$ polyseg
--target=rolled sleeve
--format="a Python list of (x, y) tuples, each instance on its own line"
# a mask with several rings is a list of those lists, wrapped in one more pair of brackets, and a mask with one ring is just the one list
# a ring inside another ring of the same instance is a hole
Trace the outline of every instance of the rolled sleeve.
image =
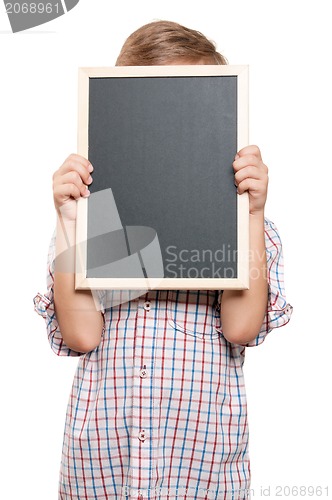
[(48, 339), (52, 350), (59, 356), (69, 356), (76, 357), (83, 354), (69, 348), (65, 343), (62, 337), (56, 316), (54, 302), (54, 270), (55, 248), (55, 233), (54, 233), (50, 243), (47, 266), (47, 290), (45, 294), (37, 293), (33, 300), (35, 312), (45, 319)]
[(293, 307), (287, 301), (285, 293), (284, 280), (284, 268), (282, 246), (279, 234), (275, 224), (267, 219), (265, 219), (265, 239), (267, 259), (268, 302), (264, 320), (258, 336), (245, 346), (251, 347), (259, 345), (264, 341), (268, 333), (273, 329), (281, 327), (287, 324), (291, 318)]

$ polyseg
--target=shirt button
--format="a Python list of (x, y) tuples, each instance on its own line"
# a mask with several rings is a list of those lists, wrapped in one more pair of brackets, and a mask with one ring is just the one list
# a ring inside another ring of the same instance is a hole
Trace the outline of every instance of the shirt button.
[(147, 373), (146, 369), (141, 369), (140, 372), (140, 376), (141, 378), (145, 378), (147, 377)]
[(139, 432), (138, 436), (139, 440), (144, 441), (145, 441), (146, 437), (145, 432), (145, 430), (143, 430)]
[(145, 305), (143, 306), (146, 311), (150, 311), (151, 307), (151, 305), (149, 301), (147, 301), (143, 304)]

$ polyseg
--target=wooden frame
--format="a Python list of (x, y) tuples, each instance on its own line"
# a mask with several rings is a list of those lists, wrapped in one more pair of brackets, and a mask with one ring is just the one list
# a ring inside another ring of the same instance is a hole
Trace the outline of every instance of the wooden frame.
[[(146, 278), (97, 278), (87, 277), (87, 214), (89, 199), (83, 198), (79, 199), (78, 204), (76, 243), (76, 270), (75, 285), (76, 289), (89, 289), (93, 290), (102, 289), (167, 289), (245, 289), (249, 287), (249, 211), (248, 194), (237, 195), (237, 278)], [(113, 67), (79, 68), (79, 102), (78, 125), (78, 154), (89, 158), (89, 85), (92, 78), (112, 78), (123, 77), (127, 78), (144, 77), (236, 76), (237, 86), (237, 151), (248, 144), (248, 66), (212, 65), (195, 65), (185, 66), (176, 65), (172, 66), (132, 67)]]

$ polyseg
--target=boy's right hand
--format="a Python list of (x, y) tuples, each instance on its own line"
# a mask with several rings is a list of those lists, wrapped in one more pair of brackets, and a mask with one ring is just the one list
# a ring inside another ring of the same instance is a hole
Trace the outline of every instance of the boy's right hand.
[(88, 197), (90, 193), (87, 186), (92, 183), (92, 178), (90, 174), (93, 170), (91, 163), (85, 158), (77, 154), (71, 154), (57, 171), (53, 174), (53, 194), (55, 207), (59, 215), (65, 220), (76, 221), (77, 205), (77, 200), (81, 197)]

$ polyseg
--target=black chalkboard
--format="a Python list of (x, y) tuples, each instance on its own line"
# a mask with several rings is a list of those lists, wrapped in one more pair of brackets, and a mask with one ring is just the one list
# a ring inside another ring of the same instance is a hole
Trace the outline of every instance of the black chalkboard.
[[(242, 88), (239, 84), (239, 75), (246, 73), (246, 67), (197, 66), (152, 68), (110, 68), (111, 71), (85, 70), (84, 100), (80, 118), (81, 142), (81, 153), (88, 157), (94, 167), (91, 195), (86, 204), (86, 246), (84, 254), (84, 279), (98, 287), (115, 288), (137, 288), (142, 278), (155, 280), (156, 288), (245, 288), (247, 283), (243, 264), (247, 250), (245, 246), (248, 232), (245, 204), (241, 207), (234, 183), (233, 160), (243, 138), (246, 123), (239, 126), (239, 117), (246, 117), (239, 105), (245, 107)], [(125, 287), (120, 281), (125, 278)]]

